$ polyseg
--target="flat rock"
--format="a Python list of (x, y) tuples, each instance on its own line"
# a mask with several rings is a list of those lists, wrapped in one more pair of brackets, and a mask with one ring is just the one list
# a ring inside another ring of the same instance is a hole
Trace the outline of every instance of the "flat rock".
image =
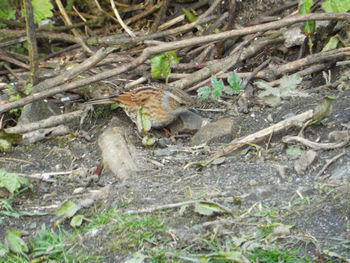
[(116, 176), (122, 181), (124, 181), (130, 178), (132, 174), (133, 174), (139, 170), (137, 163), (141, 163), (137, 159), (137, 153), (135, 147), (129, 142), (127, 143), (124, 137), (125, 129), (121, 127), (110, 127), (105, 130), (101, 135), (98, 140), (98, 144), (101, 150), (102, 154), (103, 164)]
[(34, 122), (42, 120), (61, 113), (60, 109), (55, 103), (51, 102), (39, 101), (35, 101), (34, 103), (28, 104), (24, 106), (19, 120), (19, 124), (25, 124)]
[(204, 126), (192, 137), (191, 142), (192, 146), (204, 144), (221, 143), (228, 143), (233, 139), (237, 129), (237, 125), (232, 118), (224, 118), (217, 121), (208, 124)]
[(198, 131), (202, 126), (203, 122), (203, 118), (197, 114), (190, 111), (186, 111), (186, 112), (181, 113), (175, 122), (174, 122), (168, 126), (172, 134), (187, 133), (194, 133)]

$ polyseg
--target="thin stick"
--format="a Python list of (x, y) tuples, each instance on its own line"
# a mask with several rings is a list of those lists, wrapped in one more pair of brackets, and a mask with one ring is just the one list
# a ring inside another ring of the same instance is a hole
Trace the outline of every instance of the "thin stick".
[(111, 5), (114, 12), (118, 20), (118, 21), (124, 30), (128, 33), (130, 37), (134, 38), (135, 36), (135, 35), (128, 27), (123, 21), (120, 16), (118, 11), (115, 5), (114, 0), (110, 0)]

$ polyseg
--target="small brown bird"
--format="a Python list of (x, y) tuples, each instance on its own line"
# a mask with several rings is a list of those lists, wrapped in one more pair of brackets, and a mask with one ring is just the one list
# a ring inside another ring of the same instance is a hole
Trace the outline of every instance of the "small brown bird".
[(151, 123), (151, 127), (156, 128), (165, 127), (176, 119), (180, 113), (184, 112), (193, 104), (193, 100), (186, 92), (181, 89), (158, 83), (153, 83), (151, 84), (140, 85), (127, 92), (117, 95), (105, 98), (95, 99), (88, 102), (88, 104), (94, 104), (117, 103), (123, 108), (126, 113), (135, 124), (137, 124), (137, 115), (142, 104), (145, 112)]

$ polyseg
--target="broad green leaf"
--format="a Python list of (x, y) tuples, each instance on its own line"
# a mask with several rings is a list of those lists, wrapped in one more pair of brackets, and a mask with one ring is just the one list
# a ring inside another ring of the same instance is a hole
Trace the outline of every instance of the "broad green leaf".
[(151, 122), (144, 109), (144, 107), (145, 106), (141, 105), (137, 113), (137, 120), (136, 120), (138, 131), (143, 134), (146, 134), (151, 128)]
[(313, 4), (313, 0), (303, 0), (302, 3), (301, 7), (300, 5), (299, 13), (302, 14), (309, 14), (311, 12), (311, 8)]
[(325, 46), (322, 50), (322, 52), (333, 50), (337, 48), (339, 41), (338, 35), (334, 35), (336, 36), (332, 36), (329, 40)]
[(162, 60), (161, 65), (161, 76), (165, 78), (166, 85), (168, 82), (168, 78), (170, 74), (171, 71), (170, 66), (170, 61), (169, 56), (166, 56), (165, 59)]
[(22, 238), (21, 237), (21, 232), (17, 230), (8, 230), (6, 233), (6, 238), (9, 245), (9, 249), (15, 253), (19, 253), (24, 254), (22, 253), (28, 252), (28, 248), (26, 244)]
[(200, 202), (195, 204), (195, 212), (196, 212), (202, 215), (207, 215), (209, 216), (213, 214), (214, 213), (226, 213), (226, 211), (218, 206), (214, 204), (210, 203)]
[(326, 0), (322, 5), (322, 9), (327, 12), (341, 13), (344, 12), (344, 13), (349, 11), (350, 9), (350, 0)]
[(52, 11), (51, 11), (53, 8), (53, 6), (50, 0), (32, 0), (32, 3), (34, 15), (34, 19), (35, 23), (39, 23), (46, 18), (52, 17), (53, 15)]
[(188, 10), (184, 8), (182, 8), (182, 11), (185, 15), (189, 22), (191, 22), (191, 23), (196, 21), (196, 16), (194, 15)]
[(25, 185), (29, 187), (30, 188), (32, 188), (32, 184), (29, 181), (29, 180), (14, 173), (9, 173), (6, 171), (2, 169), (0, 169), (0, 187), (2, 187), (6, 188), (9, 192), (13, 194), (16, 191), (23, 185)]
[(70, 223), (71, 226), (73, 227), (77, 227), (81, 226), (82, 223), (85, 218), (84, 216), (79, 214), (80, 215), (75, 215), (72, 219)]
[(81, 207), (73, 202), (74, 201), (68, 200), (67, 200), (57, 209), (56, 213), (58, 216), (62, 216), (66, 218), (69, 218), (75, 215), (75, 214)]
[[(299, 13), (302, 14), (307, 14), (311, 13), (311, 8), (313, 4), (313, 0), (303, 0), (303, 2), (301, 6), (300, 5)], [(303, 32), (308, 36), (312, 35), (315, 29), (315, 22), (313, 21), (305, 21), (303, 25)]]
[(211, 89), (207, 86), (203, 87), (202, 87), (197, 90), (198, 95), (197, 93), (197, 95), (200, 99), (204, 99), (208, 98), (211, 92)]
[(315, 29), (315, 21), (306, 21), (303, 26), (302, 31), (308, 36), (312, 35)]
[(171, 62), (174, 62), (179, 63), (179, 60), (175, 52), (173, 51), (169, 51), (167, 52), (166, 52), (169, 56)]
[(118, 108), (119, 106), (120, 105), (116, 103), (112, 103), (110, 106), (110, 110), (113, 110)]
[(162, 75), (162, 67), (161, 69), (162, 62), (165, 58), (166, 56), (163, 54), (159, 54), (153, 57), (152, 56), (151, 63), (151, 70), (152, 78), (156, 79), (160, 79)]

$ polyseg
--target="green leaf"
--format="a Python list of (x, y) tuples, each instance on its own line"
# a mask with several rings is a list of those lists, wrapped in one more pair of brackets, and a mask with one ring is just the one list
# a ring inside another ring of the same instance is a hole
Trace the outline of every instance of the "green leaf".
[(137, 113), (137, 117), (136, 121), (138, 130), (140, 133), (145, 134), (151, 129), (151, 122), (144, 109), (144, 107), (145, 106), (141, 105)]
[(16, 191), (23, 185), (25, 185), (29, 187), (30, 188), (32, 188), (32, 184), (30, 183), (28, 179), (21, 177), (14, 173), (9, 173), (5, 170), (4, 169), (0, 169), (0, 187), (4, 187), (5, 188), (12, 194)]
[(49, 17), (52, 17), (53, 15), (52, 11), (53, 7), (50, 0), (32, 0), (33, 11), (34, 15), (34, 19), (35, 23), (39, 24), (41, 21)]
[(9, 249), (15, 253), (19, 253), (23, 254), (24, 252), (28, 252), (28, 248), (26, 244), (22, 238), (21, 237), (21, 232), (17, 230), (8, 230), (6, 233), (6, 238), (9, 245)]
[[(302, 14), (307, 14), (311, 13), (311, 8), (313, 5), (313, 0), (303, 0), (303, 2), (301, 6), (300, 5), (299, 13)], [(305, 21), (303, 25), (303, 29), (302, 29), (304, 33), (308, 36), (312, 35), (315, 29), (315, 22), (313, 21)]]
[(200, 258), (200, 262), (230, 262), (237, 263), (250, 262), (243, 254), (241, 251), (230, 251), (226, 252), (222, 252), (214, 253), (209, 255), (201, 256)]
[(81, 207), (73, 202), (74, 201), (68, 200), (67, 200), (57, 209), (56, 213), (58, 216), (62, 216), (66, 218), (72, 217)]
[(171, 62), (179, 63), (179, 60), (175, 52), (173, 51), (170, 51), (166, 52), (166, 53), (170, 59)]
[(79, 214), (80, 215), (75, 215), (72, 219), (70, 223), (71, 226), (73, 227), (77, 227), (81, 226), (82, 223), (85, 218), (84, 216)]
[(168, 78), (170, 74), (171, 71), (170, 66), (170, 60), (168, 56), (166, 56), (165, 59), (162, 60), (161, 67), (161, 74), (163, 78), (164, 76), (166, 84), (168, 83)]
[(236, 94), (240, 93), (242, 89), (240, 82), (240, 78), (239, 78), (238, 74), (235, 73), (231, 75), (227, 80), (230, 85), (229, 88), (230, 92), (224, 91), (230, 95), (235, 94)]
[(17, 17), (15, 17), (16, 10), (11, 7), (11, 5), (8, 0), (0, 0), (0, 18), (3, 18), (9, 20), (13, 20)]
[(331, 96), (326, 96), (321, 103), (322, 104), (317, 105), (314, 110), (312, 122), (309, 124), (318, 124), (322, 121), (321, 120), (330, 115), (333, 106), (332, 105), (332, 101), (336, 98)]
[(151, 68), (152, 78), (156, 79), (160, 79), (162, 75), (162, 71), (161, 64), (162, 66), (162, 61), (165, 57), (165, 55), (163, 54), (159, 54), (153, 57), (152, 56), (151, 63)]
[(197, 95), (200, 99), (204, 99), (208, 98), (211, 92), (211, 89), (207, 86), (203, 87), (202, 87), (197, 90)]
[(5, 151), (10, 149), (9, 148), (13, 145), (18, 145), (22, 140), (22, 134), (8, 133), (3, 130), (0, 130), (0, 152), (1, 150)]
[(145, 146), (151, 146), (155, 144), (157, 140), (157, 138), (146, 135), (145, 135), (142, 140), (142, 144)]
[(212, 94), (214, 98), (218, 100), (220, 97), (225, 88), (224, 84), (222, 80), (218, 81), (215, 75), (214, 74), (211, 78), (211, 82), (213, 87), (213, 91)]
[(349, 11), (350, 9), (350, 0), (326, 0), (322, 5), (322, 9), (327, 12), (341, 13), (344, 12), (344, 13)]
[(189, 22), (191, 22), (191, 23), (196, 21), (196, 16), (194, 15), (188, 10), (184, 8), (182, 8), (182, 11), (185, 15)]
[(322, 52), (324, 52), (336, 49), (338, 45), (339, 41), (338, 35), (334, 35), (336, 36), (332, 36), (329, 40), (325, 46), (322, 50)]
[(210, 203), (200, 202), (195, 204), (195, 212), (196, 212), (202, 215), (206, 215), (209, 216), (215, 213), (224, 213), (228, 212), (218, 206), (214, 204)]
[(302, 31), (308, 36), (312, 35), (315, 30), (315, 21), (306, 21), (303, 26)]
[(112, 103), (110, 106), (110, 110), (113, 110), (118, 108), (119, 106), (120, 105), (116, 103)]
[(301, 6), (300, 5), (299, 13), (302, 14), (307, 14), (311, 13), (311, 8), (313, 4), (313, 0), (304, 0), (301, 2), (303, 2)]

